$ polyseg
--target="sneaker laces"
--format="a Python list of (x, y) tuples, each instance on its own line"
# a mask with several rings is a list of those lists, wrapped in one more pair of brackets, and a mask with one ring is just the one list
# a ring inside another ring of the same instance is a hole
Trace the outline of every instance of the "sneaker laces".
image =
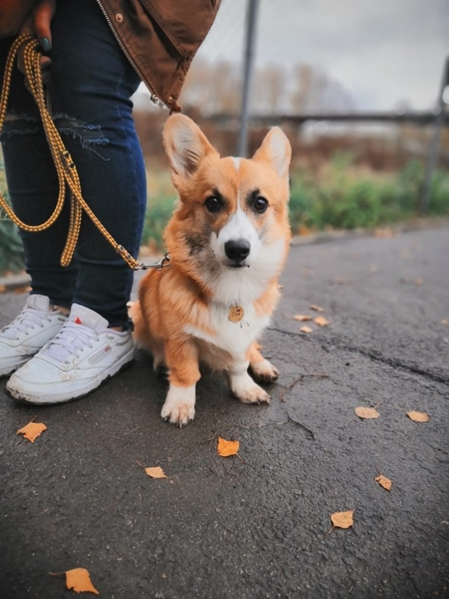
[(41, 353), (61, 362), (67, 362), (71, 356), (79, 357), (79, 354), (86, 346), (91, 349), (93, 348), (93, 342), (98, 340), (98, 334), (92, 329), (72, 321), (67, 321), (53, 339), (47, 345), (42, 348)]
[(37, 325), (43, 328), (45, 322), (52, 323), (49, 314), (31, 307), (25, 307), (19, 315), (8, 325), (7, 325), (0, 330), (0, 338), (2, 337), (8, 339), (15, 340), (19, 338), (19, 333), (27, 334), (29, 330), (33, 328)]

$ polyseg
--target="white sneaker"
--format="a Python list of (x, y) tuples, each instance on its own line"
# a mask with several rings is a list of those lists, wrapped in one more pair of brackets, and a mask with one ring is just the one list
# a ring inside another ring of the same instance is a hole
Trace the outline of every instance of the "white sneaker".
[(35, 294), (28, 297), (25, 307), (13, 322), (0, 330), (0, 376), (9, 375), (35, 355), (48, 341), (56, 335), (68, 317), (51, 308), (50, 301), (46, 296)]
[(108, 321), (95, 312), (83, 306), (73, 304), (69, 317), (57, 335), (50, 341), (28, 362), (12, 375), (6, 386), (7, 394), (20, 401), (33, 404), (46, 405), (61, 403), (82, 397), (95, 389), (133, 360), (133, 343), (131, 331), (119, 332), (108, 328)]

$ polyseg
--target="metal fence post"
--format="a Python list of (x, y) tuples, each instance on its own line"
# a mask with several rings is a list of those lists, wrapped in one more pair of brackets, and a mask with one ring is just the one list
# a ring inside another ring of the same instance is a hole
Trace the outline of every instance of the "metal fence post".
[(246, 34), (245, 53), (243, 69), (242, 97), (239, 134), (237, 156), (246, 157), (247, 153), (248, 137), (248, 119), (250, 95), (253, 74), (255, 47), (257, 14), (259, 5), (259, 0), (248, 0), (248, 6), (246, 20)]
[(449, 84), (449, 57), (447, 57), (445, 62), (438, 99), (437, 112), (433, 126), (433, 130), (431, 140), (429, 146), (428, 156), (423, 186), (421, 195), (419, 208), (421, 213), (426, 213), (429, 207), (432, 181), (433, 174), (437, 165), (442, 130), (445, 122), (445, 103), (443, 97), (445, 89)]

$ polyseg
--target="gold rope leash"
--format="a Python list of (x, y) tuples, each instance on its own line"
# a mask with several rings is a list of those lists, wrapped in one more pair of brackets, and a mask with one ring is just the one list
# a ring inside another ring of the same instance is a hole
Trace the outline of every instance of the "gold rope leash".
[(57, 130), (46, 105), (43, 88), (42, 75), (40, 65), (40, 54), (38, 41), (31, 34), (22, 34), (16, 38), (11, 47), (6, 64), (0, 102), (0, 132), (3, 128), (7, 107), (12, 74), (16, 57), (20, 48), (24, 45), (24, 58), (25, 74), (28, 86), (37, 104), (45, 133), (56, 169), (59, 183), (59, 196), (54, 210), (48, 220), (39, 225), (29, 225), (20, 220), (0, 193), (0, 205), (11, 220), (20, 228), (29, 232), (40, 232), (50, 227), (58, 218), (63, 207), (66, 194), (66, 185), (70, 190), (70, 220), (67, 240), (60, 260), (61, 266), (68, 266), (72, 259), (77, 243), (81, 225), (82, 211), (84, 210), (98, 229), (115, 250), (132, 269), (162, 268), (170, 264), (170, 257), (167, 253), (158, 263), (145, 265), (137, 262), (129, 252), (114, 239), (91, 210), (82, 195), (80, 182), (76, 167)]

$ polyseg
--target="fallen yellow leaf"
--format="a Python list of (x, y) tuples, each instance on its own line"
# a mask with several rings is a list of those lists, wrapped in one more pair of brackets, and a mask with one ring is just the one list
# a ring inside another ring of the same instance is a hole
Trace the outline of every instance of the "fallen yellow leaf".
[(66, 585), (67, 589), (72, 590), (78, 593), (83, 592), (88, 592), (93, 593), (98, 595), (100, 594), (98, 590), (92, 584), (88, 570), (84, 568), (76, 568), (65, 572), (57, 573), (49, 573), (53, 576), (57, 576), (66, 573)]
[(385, 489), (389, 491), (390, 491), (392, 485), (392, 481), (386, 477), (380, 474), (379, 476), (374, 479), (377, 482)]
[(88, 570), (81, 568), (76, 568), (66, 572), (66, 585), (69, 590), (72, 589), (78, 593), (81, 592), (90, 592), (98, 595), (100, 593), (92, 584)]
[(409, 418), (415, 422), (422, 423), (429, 421), (430, 418), (428, 414), (426, 413), (414, 411), (411, 411), (406, 413)]
[(323, 327), (327, 326), (329, 323), (329, 321), (325, 318), (323, 316), (319, 316), (314, 319), (314, 321), (318, 326)]
[(306, 333), (308, 334), (313, 332), (313, 329), (306, 325), (300, 328), (300, 332)]
[(324, 308), (321, 307), (317, 305), (311, 303), (310, 308), (311, 309), (318, 312), (324, 312)]
[(238, 454), (239, 446), (239, 441), (226, 440), (219, 437), (218, 440), (217, 450), (219, 455), (222, 457), (226, 457)]
[(299, 314), (298, 315), (294, 315), (293, 318), (298, 321), (303, 322), (309, 321), (313, 319), (313, 317), (309, 315), (305, 315)]
[(349, 510), (351, 511), (333, 513), (330, 517), (333, 525), (335, 527), (346, 529), (353, 525), (353, 516), (354, 510)]
[(357, 407), (356, 409), (355, 407), (355, 412), (360, 418), (365, 419), (375, 419), (379, 417), (380, 415), (375, 408), (361, 407)]
[(146, 473), (149, 477), (156, 478), (167, 478), (163, 471), (161, 467), (148, 467), (144, 469)]
[(48, 429), (46, 425), (42, 423), (36, 423), (32, 421), (24, 427), (18, 430), (16, 434), (21, 434), (28, 440), (32, 443), (34, 443), (35, 439), (41, 435), (44, 430)]

